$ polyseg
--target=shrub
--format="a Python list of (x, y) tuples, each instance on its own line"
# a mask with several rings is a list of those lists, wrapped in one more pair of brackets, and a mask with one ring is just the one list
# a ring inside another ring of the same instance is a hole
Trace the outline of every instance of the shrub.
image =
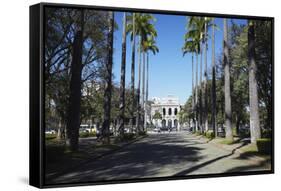
[(89, 137), (89, 133), (87, 132), (80, 132), (79, 135), (80, 138), (84, 138)]
[(138, 132), (138, 135), (141, 136), (147, 135), (146, 131), (142, 131)]
[(215, 137), (214, 132), (210, 131), (206, 131), (208, 132), (205, 132), (205, 136), (209, 139), (213, 139)]
[(90, 132), (89, 135), (89, 137), (95, 137), (96, 136), (96, 132)]
[(57, 134), (45, 134), (45, 139), (47, 140), (51, 140), (56, 138), (57, 136)]
[(271, 139), (267, 138), (260, 138), (262, 139), (257, 139), (257, 148), (259, 153), (266, 154), (271, 154)]
[(198, 131), (194, 134), (198, 136), (202, 134), (200, 131)]
[(115, 142), (125, 142), (130, 141), (134, 139), (135, 139), (135, 134), (131, 133), (124, 133), (124, 135), (122, 136), (120, 135), (115, 138)]
[(263, 129), (262, 132), (262, 138), (271, 138), (272, 134), (272, 130), (270, 129)]

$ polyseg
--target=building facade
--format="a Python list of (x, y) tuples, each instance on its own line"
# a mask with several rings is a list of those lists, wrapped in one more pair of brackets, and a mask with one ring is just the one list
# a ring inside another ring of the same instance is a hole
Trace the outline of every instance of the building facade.
[[(179, 98), (175, 97), (176, 96), (169, 95), (169, 96), (162, 98), (153, 97), (151, 106), (150, 119), (152, 119), (152, 122), (154, 126), (158, 127), (162, 127), (175, 128), (178, 130), (180, 129), (179, 118), (178, 114), (180, 111), (181, 107), (180, 103)], [(155, 116), (159, 116), (160, 115), (155, 113), (159, 113), (161, 114), (161, 118)]]

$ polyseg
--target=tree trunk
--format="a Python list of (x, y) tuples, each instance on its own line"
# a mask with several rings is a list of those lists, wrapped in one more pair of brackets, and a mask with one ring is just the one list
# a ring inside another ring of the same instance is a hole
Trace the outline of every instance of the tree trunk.
[(256, 143), (257, 139), (261, 138), (260, 122), (259, 115), (258, 98), (257, 83), (256, 74), (257, 68), (255, 58), (255, 36), (254, 25), (254, 21), (248, 21), (248, 47), (249, 67), (249, 89), (250, 109), (250, 127), (251, 139), (251, 143)]
[(146, 91), (145, 106), (145, 131), (147, 128), (147, 124), (146, 126), (147, 120), (148, 115), (147, 117), (148, 110), (147, 112), (148, 95), (148, 87), (149, 73), (148, 75), (149, 67), (149, 54), (147, 51), (146, 55), (147, 55), (146, 70)]
[(200, 132), (202, 132), (203, 127), (202, 129), (203, 118), (202, 113), (203, 113), (202, 110), (202, 105), (203, 107), (202, 100), (202, 88), (203, 90), (202, 86), (202, 82), (203, 70), (203, 65), (202, 48), (203, 44), (201, 41), (200, 52), (200, 76), (199, 80), (200, 78), (199, 87), (199, 124)]
[(134, 88), (135, 82), (135, 14), (133, 13), (133, 30), (132, 34), (133, 32), (132, 49), (132, 55), (131, 72), (131, 96), (132, 102), (131, 107), (131, 111), (130, 128), (131, 126), (130, 131), (132, 131), (134, 118), (135, 114), (135, 99), (134, 94), (135, 92)]
[(204, 39), (205, 43), (204, 50), (204, 66), (205, 64), (204, 73), (204, 108), (203, 106), (204, 112), (204, 130), (207, 131), (208, 129), (208, 111), (207, 107), (208, 103), (208, 99), (207, 82), (208, 78), (207, 73), (207, 36), (206, 38), (207, 34), (207, 22), (205, 22), (204, 31), (205, 29), (204, 33), (205, 33)]
[(62, 140), (64, 137), (64, 126), (62, 122), (62, 120), (60, 117), (59, 122), (58, 129), (57, 138), (58, 140)]
[(226, 138), (230, 140), (233, 140), (232, 127), (232, 113), (231, 109), (230, 82), (230, 70), (229, 55), (228, 36), (228, 28), (227, 19), (224, 19), (224, 41), (223, 45), (224, 51), (224, 55), (223, 59), (224, 63), (224, 74), (225, 98), (225, 124)]
[(139, 37), (139, 54), (138, 69), (138, 82), (137, 97), (137, 117), (136, 124), (138, 133), (140, 130), (140, 119), (141, 121), (140, 110), (141, 106), (140, 105), (140, 93), (141, 77), (141, 37)]
[(211, 96), (212, 100), (212, 127), (215, 137), (217, 137), (216, 117), (216, 72), (215, 55), (215, 28), (214, 21), (213, 19), (212, 40), (212, 92)]
[(145, 76), (146, 78), (145, 69), (145, 52), (143, 52), (143, 63), (142, 78), (142, 110), (143, 126), (142, 131), (144, 131), (146, 127), (145, 114), (145, 109), (146, 105), (145, 98)]
[(110, 142), (110, 123), (111, 115), (110, 117), (111, 111), (111, 106), (112, 86), (112, 68), (113, 60), (112, 62), (113, 52), (113, 43), (114, 23), (114, 14), (111, 10), (111, 12), (109, 12), (108, 24), (109, 24), (107, 40), (108, 42), (108, 51), (106, 69), (105, 75), (106, 85), (104, 93), (104, 101), (103, 99), (104, 105), (103, 104), (104, 112), (104, 118), (102, 126), (102, 140), (104, 144), (109, 144)]
[(199, 111), (198, 113), (198, 52), (196, 52), (196, 78), (195, 93), (196, 94), (195, 97), (196, 97), (195, 100), (195, 107), (196, 113), (195, 111), (196, 118), (195, 116), (196, 120), (196, 124), (195, 131), (198, 131), (199, 129), (198, 125), (199, 127), (198, 120), (199, 120), (198, 115)]
[[(194, 54), (192, 51), (192, 112), (195, 113), (195, 94), (194, 87), (195, 89), (194, 84)], [(192, 127), (193, 129), (195, 124), (194, 123), (195, 120), (193, 116), (192, 125)], [(194, 132), (194, 129), (193, 130)]]
[(237, 115), (236, 122), (236, 133), (238, 137), (240, 134), (240, 122), (241, 120), (240, 115)]
[(119, 126), (118, 130), (121, 136), (125, 135), (124, 134), (124, 130), (125, 112), (125, 81), (126, 63), (126, 24), (126, 14), (124, 11), (123, 21), (123, 25), (122, 44), (122, 51), (121, 66), (121, 70), (120, 91), (120, 95), (119, 112), (120, 110), (119, 119)]
[(80, 119), (81, 97), (81, 80), (82, 64), (82, 60), (83, 38), (84, 16), (84, 12), (82, 9), (81, 14), (80, 28), (79, 30), (74, 37), (73, 48), (72, 62), (70, 72), (71, 70), (70, 89), (69, 104), (67, 122), (67, 134), (68, 132), (66, 143), (70, 150), (73, 151), (77, 151), (78, 149), (78, 141), (79, 135)]

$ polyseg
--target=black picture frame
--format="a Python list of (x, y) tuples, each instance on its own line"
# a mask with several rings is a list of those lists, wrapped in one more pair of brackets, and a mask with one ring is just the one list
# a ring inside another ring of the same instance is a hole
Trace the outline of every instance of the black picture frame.
[[(274, 112), (274, 17), (267, 17), (243, 15), (222, 14), (175, 11), (148, 9), (144, 9), (121, 7), (111, 7), (87, 5), (61, 4), (49, 3), (40, 3), (35, 5), (30, 6), (29, 12), (30, 14), (30, 34), (29, 38), (30, 50), (30, 83), (30, 96), (29, 100), (30, 104), (30, 112), (29, 149), (30, 149), (29, 156), (29, 184), (39, 188), (47, 188), (73, 186), (97, 185), (104, 184), (130, 183), (135, 182), (165, 181), (172, 180), (202, 178), (224, 177), (233, 176), (257, 175), (262, 174), (270, 174), (274, 173)], [(45, 137), (44, 128), (45, 126), (44, 121), (45, 117), (44, 110), (45, 89), (44, 84), (44, 65), (43, 61), (44, 53), (44, 11), (46, 7), (66, 8), (87, 9), (91, 9), (107, 11), (122, 11), (129, 12), (152, 13), (170, 15), (199, 16), (205, 16), (221, 18), (234, 18), (241, 19), (264, 20), (271, 21), (272, 25), (272, 42), (271, 46), (272, 50), (272, 88), (273, 97), (272, 104), (272, 120), (273, 124), (272, 131), (272, 139), (271, 146), (272, 150), (271, 159), (271, 170), (261, 171), (233, 172), (229, 173), (196, 175), (170, 177), (148, 178), (124, 180), (89, 182), (56, 184), (49, 185), (45, 183), (45, 171), (44, 167), (45, 159)]]

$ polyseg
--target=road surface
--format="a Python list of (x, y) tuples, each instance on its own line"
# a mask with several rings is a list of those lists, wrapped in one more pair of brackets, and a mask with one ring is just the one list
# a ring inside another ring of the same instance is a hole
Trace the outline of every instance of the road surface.
[(186, 132), (174, 132), (170, 133), (155, 133), (149, 134), (149, 136), (122, 149), (111, 154), (83, 165), (70, 172), (55, 178), (48, 183), (69, 183), (108, 180), (133, 179), (138, 178), (146, 178), (172, 176), (180, 176), (187, 175), (232, 172), (236, 172), (256, 170), (269, 170), (267, 166), (249, 158), (240, 158), (238, 154), (223, 149), (209, 143), (203, 141)]

